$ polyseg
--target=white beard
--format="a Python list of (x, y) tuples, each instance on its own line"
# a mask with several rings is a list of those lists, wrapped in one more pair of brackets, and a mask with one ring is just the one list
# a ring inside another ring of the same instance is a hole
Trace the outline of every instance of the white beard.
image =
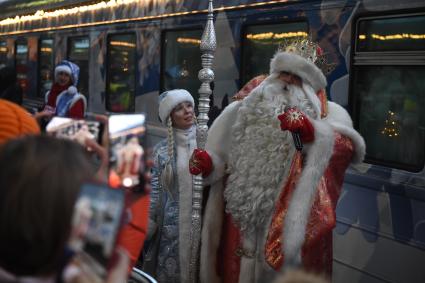
[(306, 93), (312, 91), (315, 97), (314, 91), (306, 87), (301, 88), (293, 85), (287, 85), (275, 76), (270, 76), (243, 101), (233, 128), (232, 144), (229, 159), (229, 176), (224, 194), (226, 202), (226, 212), (230, 213), (235, 223), (242, 231), (251, 232), (267, 220), (272, 212), (276, 200), (283, 187), (292, 160), (294, 149), (292, 135), (287, 131), (282, 131), (277, 116), (283, 113), (286, 106), (296, 106), (311, 117), (317, 117), (314, 107), (306, 97), (310, 97)]

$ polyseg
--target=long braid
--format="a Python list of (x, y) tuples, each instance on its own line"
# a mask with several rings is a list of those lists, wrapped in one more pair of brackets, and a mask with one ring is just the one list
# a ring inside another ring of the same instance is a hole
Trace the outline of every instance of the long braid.
[(161, 180), (163, 188), (165, 189), (169, 189), (173, 186), (174, 176), (173, 170), (172, 163), (174, 156), (174, 142), (173, 129), (172, 124), (171, 117), (167, 117), (167, 129), (168, 131), (167, 140), (168, 159), (165, 166), (162, 176)]

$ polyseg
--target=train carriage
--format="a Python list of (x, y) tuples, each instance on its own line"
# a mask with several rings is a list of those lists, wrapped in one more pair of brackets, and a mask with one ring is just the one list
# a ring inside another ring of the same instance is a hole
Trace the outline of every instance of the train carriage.
[[(322, 46), (332, 67), (328, 72), (328, 98), (342, 105), (350, 112), (356, 129), (364, 136), (367, 147), (366, 161), (357, 168), (350, 168), (346, 174), (342, 193), (337, 209), (337, 226), (334, 231), (334, 251), (333, 282), (425, 282), (425, 197), (425, 79), (425, 3), (419, 0), (401, 1), (392, 0), (294, 1), (214, 0), (217, 43), (214, 65), (215, 76), (210, 116), (213, 120), (232, 99), (232, 95), (253, 77), (268, 72), (270, 59), (282, 41), (289, 38), (310, 36)], [(197, 75), (201, 67), (199, 46), (206, 15), (208, 1), (111, 0), (102, 2), (90, 1), (74, 1), (65, 7), (57, 3), (53, 6), (19, 9), (21, 1), (7, 1), (2, 4), (6, 15), (28, 15), (0, 20), (0, 64), (15, 66), (20, 84), (24, 90), (26, 108), (40, 107), (43, 103), (44, 94), (51, 84), (54, 65), (67, 58), (78, 63), (82, 70), (79, 88), (88, 99), (89, 112), (146, 112), (148, 116), (149, 143), (154, 144), (167, 133), (158, 120), (158, 94), (164, 90), (180, 87), (188, 89), (197, 101), (197, 91), (200, 85)]]

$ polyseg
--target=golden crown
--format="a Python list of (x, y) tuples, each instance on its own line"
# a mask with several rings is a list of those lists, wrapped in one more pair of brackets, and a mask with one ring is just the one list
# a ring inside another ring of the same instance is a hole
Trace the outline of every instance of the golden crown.
[(282, 43), (279, 44), (278, 52), (287, 52), (296, 54), (310, 61), (315, 64), (319, 68), (320, 68), (325, 75), (331, 73), (335, 68), (337, 64), (328, 63), (327, 58), (326, 60), (326, 55), (321, 47), (316, 43), (307, 38), (293, 38), (289, 39), (285, 39)]

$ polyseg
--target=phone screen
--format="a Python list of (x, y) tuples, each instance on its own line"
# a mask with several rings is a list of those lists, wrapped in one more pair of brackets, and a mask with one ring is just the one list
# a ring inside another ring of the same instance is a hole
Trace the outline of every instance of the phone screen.
[(109, 144), (110, 158), (109, 167), (110, 169), (109, 176), (110, 185), (114, 187), (120, 186), (121, 187), (143, 190), (144, 186), (145, 156), (144, 146), (146, 131), (146, 125), (145, 127), (146, 117), (144, 114), (121, 114), (119, 115), (111, 115), (109, 118)]
[(118, 231), (122, 223), (124, 207), (125, 205), (124, 191), (109, 188), (107, 185), (86, 183), (82, 187), (78, 198), (75, 204), (74, 209), (69, 247), (75, 252), (74, 262), (86, 273), (93, 274), (101, 278), (105, 278), (107, 274), (107, 270), (110, 260), (115, 248)]
[(65, 138), (73, 140), (78, 142), (84, 146), (85, 139), (87, 138), (95, 140), (100, 144), (104, 126), (100, 121), (95, 120), (95, 118), (88, 118), (83, 120), (79, 119), (66, 118), (62, 117), (53, 117), (49, 123), (46, 128), (46, 132), (58, 138)]

